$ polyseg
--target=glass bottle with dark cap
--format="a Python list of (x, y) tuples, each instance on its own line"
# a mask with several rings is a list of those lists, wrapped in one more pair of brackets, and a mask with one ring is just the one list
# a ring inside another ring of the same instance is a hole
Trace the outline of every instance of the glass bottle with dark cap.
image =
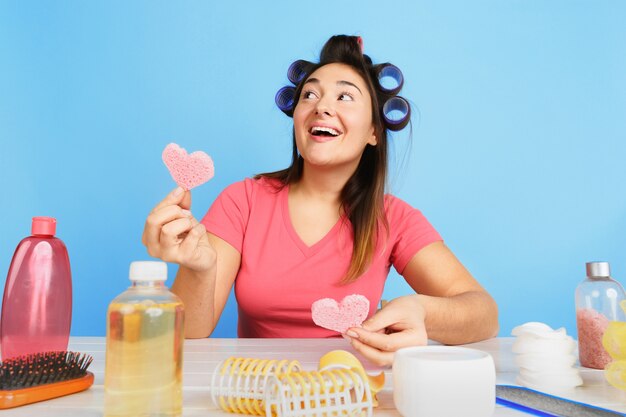
[(588, 262), (586, 266), (587, 278), (577, 286), (575, 295), (579, 353), (580, 364), (585, 367), (603, 369), (612, 359), (602, 345), (602, 337), (610, 321), (626, 321), (626, 318), (620, 304), (626, 297), (623, 287), (610, 276), (610, 267), (608, 262)]

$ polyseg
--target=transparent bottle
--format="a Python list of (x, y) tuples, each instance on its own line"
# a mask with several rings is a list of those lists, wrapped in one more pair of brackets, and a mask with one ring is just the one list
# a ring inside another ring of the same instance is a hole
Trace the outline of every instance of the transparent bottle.
[(72, 309), (72, 284), (69, 257), (65, 244), (54, 236), (56, 232), (56, 219), (49, 217), (32, 217), (31, 236), (25, 238), (18, 244), (11, 262), (5, 284), (0, 325), (0, 341), (3, 360), (14, 357), (39, 352), (67, 350), (70, 332)]
[(580, 364), (585, 367), (603, 369), (612, 359), (602, 345), (602, 337), (608, 326), (610, 321), (625, 321), (626, 317), (620, 306), (620, 302), (626, 298), (624, 290), (620, 283), (612, 279), (610, 275), (610, 267), (608, 262), (590, 262), (586, 264), (587, 278), (577, 286), (575, 296), (579, 354)]
[(181, 300), (164, 285), (167, 275), (167, 265), (163, 262), (132, 262), (130, 268), (131, 287), (117, 297), (110, 303), (107, 314), (107, 323), (105, 377), (104, 385), (105, 393), (104, 416), (109, 417), (169, 417), (182, 415), (182, 377), (184, 330), (184, 309)]

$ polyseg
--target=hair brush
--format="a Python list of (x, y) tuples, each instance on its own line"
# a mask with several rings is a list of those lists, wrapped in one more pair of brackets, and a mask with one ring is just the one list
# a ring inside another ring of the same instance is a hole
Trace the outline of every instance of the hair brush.
[(85, 390), (93, 384), (94, 375), (86, 370), (93, 360), (90, 355), (64, 351), (36, 353), (8, 359), (0, 363), (0, 409), (10, 408), (63, 396)]

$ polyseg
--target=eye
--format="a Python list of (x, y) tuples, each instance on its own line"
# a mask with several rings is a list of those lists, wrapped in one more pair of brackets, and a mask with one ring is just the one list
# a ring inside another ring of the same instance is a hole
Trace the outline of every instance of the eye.
[(353, 97), (350, 93), (346, 92), (344, 92), (340, 94), (338, 98), (341, 101), (353, 101)]
[(316, 97), (316, 95), (313, 91), (309, 90), (302, 92), (302, 98), (305, 99), (311, 99)]

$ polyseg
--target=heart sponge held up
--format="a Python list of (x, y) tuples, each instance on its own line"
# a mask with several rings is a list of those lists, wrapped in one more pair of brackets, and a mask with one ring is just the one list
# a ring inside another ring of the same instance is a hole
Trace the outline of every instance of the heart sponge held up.
[(313, 321), (317, 325), (343, 334), (351, 327), (360, 327), (363, 321), (366, 319), (369, 312), (369, 301), (365, 296), (357, 294), (353, 294), (343, 298), (339, 304), (336, 300), (330, 298), (326, 298), (318, 300), (313, 303), (311, 308)]
[(162, 155), (163, 160), (174, 180), (179, 186), (185, 190), (189, 190), (210, 180), (214, 175), (214, 165), (211, 157), (202, 151), (198, 151), (188, 154), (185, 149), (174, 143), (170, 143), (164, 149)]

